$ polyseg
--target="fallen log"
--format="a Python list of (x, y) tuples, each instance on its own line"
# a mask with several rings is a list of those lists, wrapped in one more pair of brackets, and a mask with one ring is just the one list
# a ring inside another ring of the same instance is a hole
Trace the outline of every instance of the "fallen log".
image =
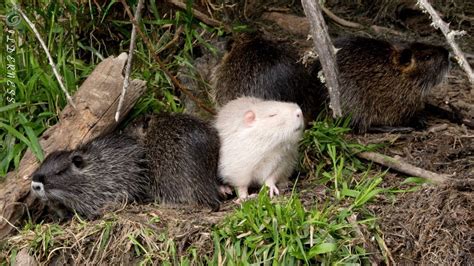
[[(114, 118), (122, 88), (123, 80), (122, 72), (127, 59), (127, 54), (123, 52), (120, 56), (107, 58), (99, 64), (74, 95), (73, 100), (77, 109), (68, 104), (59, 116), (59, 122), (44, 132), (40, 139), (40, 144), (46, 156), (53, 151), (60, 149), (70, 149), (97, 136), (111, 132), (118, 124)], [(24, 155), (17, 170), (8, 173), (6, 179), (0, 188), (0, 240), (9, 234), (26, 211), (38, 206), (38, 202), (30, 193), (31, 175), (40, 164), (29, 149)], [(145, 82), (140, 80), (132, 80), (122, 106), (124, 114), (128, 113), (138, 99), (145, 91)]]

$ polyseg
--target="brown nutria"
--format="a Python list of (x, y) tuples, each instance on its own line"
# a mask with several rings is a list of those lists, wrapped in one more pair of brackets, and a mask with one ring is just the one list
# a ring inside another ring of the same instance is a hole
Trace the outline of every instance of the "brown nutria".
[(216, 210), (219, 206), (219, 193), (217, 171), (219, 148), (219, 139), (216, 130), (205, 122), (188, 115), (176, 114), (161, 114), (147, 118), (145, 123), (136, 123), (127, 135), (115, 133), (97, 138), (72, 150), (57, 151), (50, 154), (34, 173), (31, 187), (33, 192), (48, 204), (59, 211), (75, 212), (92, 220), (102, 214), (106, 208), (115, 208), (122, 203), (156, 200), (161, 203), (206, 205)]
[(424, 99), (433, 87), (440, 83), (444, 79), (449, 67), (449, 52), (443, 47), (419, 43), (391, 43), (386, 41), (360, 37), (347, 37), (336, 40), (334, 44), (337, 49), (337, 63), (340, 75), (340, 100), (343, 113), (351, 116), (351, 125), (359, 132), (366, 132), (370, 127), (379, 126), (398, 126), (408, 124), (417, 112), (424, 108)]
[(230, 101), (219, 110), (215, 123), (221, 142), (219, 165), (219, 173), (224, 183), (234, 186), (238, 192), (239, 200), (248, 197), (248, 188), (253, 183), (269, 186), (270, 197), (280, 192), (277, 187), (278, 183), (285, 183), (293, 171), (298, 159), (298, 143), (302, 136), (304, 127), (303, 115), (299, 106), (295, 103), (268, 101), (252, 97), (243, 97)]
[(225, 54), (220, 64), (216, 67), (212, 76), (213, 97), (216, 103), (221, 106), (234, 99), (244, 96), (249, 96), (269, 100), (292, 102), (297, 103), (302, 109), (305, 116), (316, 114), (322, 109), (323, 103), (315, 104), (319, 99), (323, 98), (324, 91), (313, 87), (310, 74), (300, 62), (298, 54), (291, 46), (281, 42), (272, 41), (255, 34), (245, 34), (236, 38), (230, 46), (230, 51)]

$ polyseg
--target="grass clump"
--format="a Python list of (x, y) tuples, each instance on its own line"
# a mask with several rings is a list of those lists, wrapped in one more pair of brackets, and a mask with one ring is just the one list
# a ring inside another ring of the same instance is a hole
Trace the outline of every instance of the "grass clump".
[(367, 252), (361, 244), (354, 244), (354, 225), (349, 222), (347, 218), (351, 213), (334, 205), (326, 203), (320, 204), (315, 204), (308, 209), (304, 207), (298, 196), (294, 193), (289, 199), (281, 199), (274, 203), (268, 196), (265, 188), (255, 200), (247, 201), (227, 219), (221, 223), (222, 227), (216, 229), (214, 233), (215, 249), (215, 259), (226, 265), (241, 265), (249, 263), (268, 265), (326, 264), (335, 263), (360, 263), (367, 262)]

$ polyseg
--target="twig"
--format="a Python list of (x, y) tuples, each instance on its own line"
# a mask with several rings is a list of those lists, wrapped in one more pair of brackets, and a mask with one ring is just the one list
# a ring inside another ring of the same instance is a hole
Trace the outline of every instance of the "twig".
[(35, 26), (29, 19), (23, 11), (16, 5), (15, 6), (16, 10), (20, 13), (23, 18), (33, 31), (36, 37), (40, 43), (47, 56), (49, 63), (49, 64), (52, 68), (54, 74), (59, 83), (60, 87), (63, 91), (65, 94), (68, 101), (74, 108), (75, 109), (76, 107), (71, 97), (65, 87), (62, 81), (62, 79), (52, 58), (50, 53), (49, 52), (47, 47), (41, 37)]
[(156, 52), (153, 45), (146, 35), (142, 32), (140, 28), (136, 22), (132, 13), (131, 12), (129, 7), (125, 0), (120, 0), (120, 1), (124, 7), (126, 12), (129, 17), (131, 22), (135, 25), (138, 32), (153, 56), (155, 60), (158, 64), (160, 68), (171, 81), (173, 85), (185, 94), (201, 108), (213, 115), (216, 115), (215, 111), (205, 105), (198, 99), (187, 89), (177, 80), (177, 78), (168, 71), (165, 65), (161, 60)]
[[(133, 56), (135, 48), (136, 40), (136, 28), (137, 28), (135, 23), (133, 23), (132, 28), (129, 51), (126, 67), (125, 72), (125, 76), (123, 82), (122, 92), (119, 101), (117, 109), (115, 116), (115, 121), (119, 121), (120, 113), (120, 111), (122, 107), (126, 92), (129, 86), (129, 80), (131, 69)], [(140, 19), (141, 14), (141, 10), (143, 7), (143, 0), (139, 0), (138, 4), (137, 4), (134, 18), (137, 23)]]
[(455, 36), (459, 35), (461, 36), (467, 33), (464, 31), (450, 30), (449, 25), (442, 20), (436, 11), (427, 0), (418, 0), (417, 4), (425, 14), (426, 12), (430, 15), (433, 22), (431, 25), (435, 28), (439, 28), (443, 34), (446, 38), (448, 43), (451, 47), (456, 57), (455, 57), (457, 62), (460, 66), (467, 74), (470, 82), (474, 85), (474, 74), (462, 51), (454, 40)]
[(318, 1), (312, 0), (302, 0), (302, 3), (306, 16), (309, 20), (310, 24), (310, 32), (312, 36), (315, 48), (319, 56), (320, 60), (327, 83), (326, 83), (330, 97), (330, 102), (329, 106), (332, 110), (334, 118), (343, 116), (342, 115), (339, 98), (340, 93), (339, 90), (339, 75), (335, 57), (335, 53), (336, 51), (329, 36), (327, 27), (324, 20)]
[(404, 34), (396, 30), (389, 28), (381, 26), (376, 25), (372, 25), (370, 28), (376, 33), (378, 34), (386, 32), (386, 33), (390, 33), (390, 34), (399, 36), (403, 36)]
[[(191, 8), (193, 13), (194, 17), (208, 25), (215, 27), (222, 27), (226, 30), (224, 31), (230, 32), (231, 28), (227, 25), (215, 19), (211, 18), (210, 18), (206, 15), (198, 10)], [(185, 3), (178, 0), (167, 0), (169, 3), (181, 9), (186, 10), (187, 7)]]
[(181, 26), (179, 26), (176, 30), (174, 36), (171, 41), (170, 41), (160, 49), (160, 53), (168, 49), (180, 39), (180, 36), (183, 31), (183, 27)]
[[(360, 29), (364, 28), (365, 27), (361, 24), (349, 21), (339, 17), (330, 11), (330, 10), (323, 6), (321, 6), (322, 11), (330, 18), (337, 23), (341, 25), (346, 27)], [(391, 34), (400, 36), (403, 35), (401, 32), (388, 28), (381, 26), (376, 25), (372, 25), (370, 28), (377, 33), (382, 32), (387, 32)]]
[(333, 13), (328, 9), (324, 6), (321, 6), (322, 11), (330, 18), (337, 23), (343, 26), (353, 28), (360, 29), (364, 28), (364, 26), (358, 23), (352, 22), (339, 17)]
[(421, 168), (417, 167), (405, 162), (401, 161), (389, 156), (374, 152), (361, 152), (356, 155), (357, 157), (377, 163), (408, 175), (420, 177), (428, 179), (436, 183), (442, 183), (450, 179), (447, 175), (438, 174)]

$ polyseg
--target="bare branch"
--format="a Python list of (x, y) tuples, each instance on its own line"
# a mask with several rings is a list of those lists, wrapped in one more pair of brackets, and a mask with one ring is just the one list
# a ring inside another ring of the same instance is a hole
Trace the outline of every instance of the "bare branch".
[(322, 11), (330, 18), (337, 23), (341, 25), (346, 27), (360, 29), (364, 28), (364, 26), (358, 23), (349, 21), (339, 17), (332, 12), (330, 10), (323, 6), (321, 6)]
[(447, 175), (438, 174), (418, 167), (417, 167), (410, 164), (389, 156), (374, 152), (361, 152), (356, 155), (357, 157), (371, 161), (390, 168), (405, 174), (413, 176), (425, 178), (433, 182), (438, 183), (442, 183), (450, 179)]
[(454, 39), (457, 35), (463, 36), (467, 33), (464, 31), (450, 30), (448, 24), (441, 19), (439, 15), (436, 11), (427, 0), (418, 0), (417, 4), (425, 14), (426, 12), (430, 15), (433, 22), (432, 25), (435, 28), (439, 28), (443, 34), (446, 38), (448, 43), (451, 47), (456, 57), (456, 61), (460, 66), (467, 74), (470, 82), (474, 85), (474, 74), (462, 51), (461, 51)]
[[(129, 80), (131, 69), (134, 51), (135, 50), (136, 38), (136, 28), (137, 28), (135, 23), (133, 23), (128, 57), (126, 68), (125, 71), (125, 75), (123, 83), (122, 91), (115, 116), (115, 121), (119, 121), (120, 113), (127, 90), (129, 86)], [(137, 23), (137, 25), (141, 15), (141, 10), (143, 7), (143, 0), (139, 0), (139, 1), (136, 8), (135, 15), (135, 20)]]
[(311, 26), (310, 32), (312, 36), (315, 48), (319, 56), (323, 71), (325, 75), (326, 83), (330, 97), (330, 103), (329, 105), (333, 113), (333, 117), (341, 117), (342, 113), (340, 105), (339, 94), (340, 96), (339, 84), (340, 84), (338, 76), (339, 76), (335, 55), (335, 49), (331, 41), (318, 1), (312, 0), (302, 0), (302, 3), (306, 16), (309, 20)]
[(32, 23), (26, 15), (19, 7), (15, 5), (16, 10), (20, 13), (23, 18), (30, 27), (34, 33), (36, 37), (40, 43), (47, 56), (49, 63), (49, 64), (52, 68), (54, 74), (59, 83), (60, 87), (65, 94), (68, 101), (70, 105), (76, 108), (76, 107), (71, 97), (65, 87), (62, 81), (62, 79), (52, 58), (51, 54), (50, 54), (46, 45), (42, 39), (34, 24)]

